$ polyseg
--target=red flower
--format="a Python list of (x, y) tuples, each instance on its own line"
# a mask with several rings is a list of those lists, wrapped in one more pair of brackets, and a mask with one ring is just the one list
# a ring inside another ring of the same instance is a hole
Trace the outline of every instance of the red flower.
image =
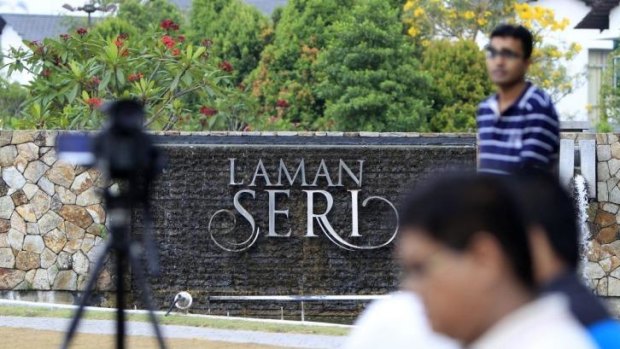
[(102, 104), (103, 102), (101, 98), (92, 97), (88, 99), (87, 98), (86, 103), (92, 108), (99, 108)]
[(34, 52), (41, 55), (44, 53), (44, 45), (38, 41), (31, 41), (30, 44), (31, 45)]
[(222, 61), (219, 65), (219, 68), (226, 72), (230, 73), (234, 70), (232, 65), (230, 62), (226, 61)]
[(90, 81), (90, 82), (93, 86), (97, 86), (99, 85), (101, 81), (97, 76), (93, 76)]
[(212, 46), (213, 43), (212, 40), (208, 39), (204, 39), (202, 42), (202, 45), (208, 48)]
[(124, 40), (128, 39), (129, 35), (126, 33), (120, 33), (117, 38)]
[(170, 19), (165, 19), (160, 23), (160, 27), (165, 30), (167, 31), (172, 30), (176, 31), (179, 30), (179, 25), (175, 23)]
[(133, 73), (128, 76), (128, 81), (131, 82), (137, 81), (143, 78), (143, 74), (141, 73)]
[(202, 106), (200, 109), (200, 113), (206, 116), (213, 116), (217, 114), (218, 112), (218, 110), (217, 109), (206, 106)]
[(85, 34), (89, 31), (85, 28), (82, 27), (77, 29), (77, 33), (81, 36), (85, 35)]
[(61, 34), (60, 37), (64, 40), (66, 41), (67, 40), (71, 37), (70, 36), (69, 34)]
[(185, 42), (186, 38), (184, 35), (179, 35), (177, 38), (178, 41), (181, 42)]
[(174, 23), (171, 19), (164, 19), (166, 20), (162, 20), (160, 24), (160, 27), (165, 30), (169, 30)]
[(170, 36), (166, 35), (164, 35), (161, 40), (162, 40), (162, 43), (169, 49), (173, 48), (176, 43)]
[(122, 39), (118, 38), (114, 41), (114, 42), (117, 48), (119, 48), (123, 46), (124, 42)]
[(174, 48), (172, 51), (172, 53), (175, 57), (176, 56), (180, 55), (180, 50), (178, 48)]
[(125, 48), (126, 49), (122, 49), (120, 53), (122, 57), (124, 57), (128, 56), (129, 53), (127, 49)]
[(289, 102), (283, 99), (278, 99), (276, 103), (276, 107), (281, 108), (288, 108), (289, 106)]

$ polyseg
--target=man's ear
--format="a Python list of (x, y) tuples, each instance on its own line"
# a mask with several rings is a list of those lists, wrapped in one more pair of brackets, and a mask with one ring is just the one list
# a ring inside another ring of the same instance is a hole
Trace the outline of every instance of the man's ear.
[(503, 268), (509, 268), (506, 264), (506, 259), (505, 254), (496, 238), (490, 234), (483, 231), (475, 234), (471, 240), (468, 249), (470, 255), (476, 265), (479, 266), (479, 270), (484, 276), (490, 280), (494, 280), (502, 274), (506, 272)]

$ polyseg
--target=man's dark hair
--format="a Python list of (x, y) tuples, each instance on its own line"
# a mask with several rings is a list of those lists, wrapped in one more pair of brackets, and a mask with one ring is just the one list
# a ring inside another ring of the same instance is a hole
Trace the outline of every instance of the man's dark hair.
[(533, 37), (531, 33), (528, 29), (521, 25), (502, 24), (495, 28), (490, 35), (490, 39), (497, 37), (511, 37), (517, 39), (521, 41), (524, 55), (524, 59), (530, 59), (533, 49)]
[(455, 251), (465, 251), (477, 233), (485, 232), (492, 235), (498, 242), (513, 270), (515, 277), (527, 287), (532, 289), (534, 284), (531, 258), (526, 230), (521, 212), (517, 201), (502, 179), (497, 177), (478, 175), (454, 175), (421, 185), (423, 189), (412, 193), (401, 207), (400, 214), (401, 232), (411, 228), (423, 233), (443, 245)]
[(555, 253), (570, 267), (575, 270), (579, 262), (579, 231), (577, 221), (577, 209), (573, 198), (562, 186), (554, 175), (538, 171), (534, 172), (529, 172), (518, 173), (509, 180), (513, 183), (512, 187), (518, 199), (523, 211), (527, 226), (538, 226), (543, 229)]

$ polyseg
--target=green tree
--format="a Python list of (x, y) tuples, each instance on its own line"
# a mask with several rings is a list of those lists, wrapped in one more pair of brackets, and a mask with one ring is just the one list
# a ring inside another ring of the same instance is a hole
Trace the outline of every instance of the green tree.
[(190, 18), (191, 29), (188, 35), (195, 44), (199, 44), (207, 39), (212, 41), (211, 51), (214, 56), (229, 61), (234, 68), (233, 76), (236, 83), (240, 83), (257, 66), (263, 49), (272, 32), (268, 19), (253, 6), (246, 4), (240, 0), (193, 0)]
[(117, 17), (131, 24), (137, 28), (142, 35), (157, 29), (163, 20), (169, 19), (181, 25), (184, 23), (184, 18), (178, 7), (167, 0), (123, 0), (120, 4)]
[(99, 128), (104, 120), (98, 109), (104, 101), (130, 97), (143, 101), (148, 113), (147, 126), (161, 130), (177, 129), (192, 130), (214, 129), (241, 130), (247, 126), (253, 113), (246, 95), (231, 83), (228, 67), (208, 57), (206, 46), (198, 47), (181, 40), (176, 36), (177, 26), (174, 22), (167, 21), (162, 24), (162, 28), (150, 35), (130, 35), (123, 33), (114, 38), (107, 38), (82, 28), (71, 34), (65, 34), (57, 39), (46, 39), (42, 42), (28, 42), (28, 50), (12, 48), (8, 60), (8, 73), (27, 70), (36, 76), (27, 87), (31, 96), (26, 103), (27, 108), (21, 117), (12, 118), (8, 126), (15, 128), (82, 129)]
[(252, 92), (258, 99), (263, 114), (269, 117), (272, 123), (270, 127), (289, 127), (293, 124), (305, 129), (314, 129), (325, 128), (325, 120), (320, 120), (324, 111), (324, 101), (316, 95), (315, 87), (319, 82), (312, 67), (316, 60), (320, 51), (325, 47), (326, 41), (325, 35), (332, 24), (344, 16), (352, 6), (355, 0), (290, 0), (280, 13), (275, 28), (273, 42), (264, 49), (258, 66), (252, 74)]
[(130, 37), (134, 37), (138, 34), (138, 30), (135, 26), (123, 19), (116, 17), (110, 17), (96, 23), (90, 32), (94, 35), (98, 35), (105, 39), (111, 39), (116, 37), (121, 34), (125, 34)]
[(431, 110), (431, 105), (426, 96), (430, 86), (428, 76), (420, 71), (420, 64), (413, 56), (413, 47), (402, 33), (403, 26), (399, 16), (399, 8), (390, 6), (385, 0), (362, 0), (334, 24), (328, 35), (329, 43), (319, 55), (316, 71), (322, 82), (318, 86), (318, 95), (325, 100), (325, 119), (334, 122), (333, 128), (345, 131), (361, 130), (368, 131), (427, 131), (426, 119)]
[(470, 132), (476, 129), (475, 117), (477, 104), (494, 91), (487, 74), (484, 55), (474, 41), (464, 40), (453, 41), (444, 39), (433, 41), (424, 50), (422, 56), (422, 70), (430, 74), (432, 81), (431, 89), (434, 101), (433, 112), (429, 116), (430, 132)]
[(620, 122), (620, 67), (615, 62), (620, 55), (620, 50), (615, 50), (609, 54), (607, 65), (608, 68), (603, 71), (603, 78), (601, 82), (601, 87), (599, 95), (599, 104), (596, 106), (591, 106), (591, 108), (598, 108), (600, 115), (600, 119), (598, 122), (597, 128), (601, 131), (609, 132), (613, 131), (613, 126), (617, 126)]
[(0, 129), (4, 127), (8, 120), (9, 120), (22, 112), (25, 103), (29, 95), (27, 89), (17, 83), (9, 83), (5, 78), (0, 78)]

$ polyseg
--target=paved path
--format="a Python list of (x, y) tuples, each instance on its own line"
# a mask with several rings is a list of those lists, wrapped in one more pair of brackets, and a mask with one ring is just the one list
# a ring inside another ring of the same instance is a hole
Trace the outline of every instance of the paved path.
[[(233, 330), (215, 329), (170, 325), (161, 325), (162, 331), (166, 338), (177, 338), (186, 339), (197, 338), (215, 341), (242, 343), (250, 343), (295, 348), (314, 348), (335, 349), (341, 347), (345, 337), (318, 335), (290, 334)], [(30, 318), (24, 317), (0, 316), (0, 327), (11, 327), (58, 331), (67, 331), (69, 319), (37, 317)], [(82, 320), (78, 329), (79, 333), (102, 334), (115, 334), (115, 322), (108, 320)], [(150, 323), (129, 321), (127, 325), (127, 334), (131, 336), (154, 336)]]

